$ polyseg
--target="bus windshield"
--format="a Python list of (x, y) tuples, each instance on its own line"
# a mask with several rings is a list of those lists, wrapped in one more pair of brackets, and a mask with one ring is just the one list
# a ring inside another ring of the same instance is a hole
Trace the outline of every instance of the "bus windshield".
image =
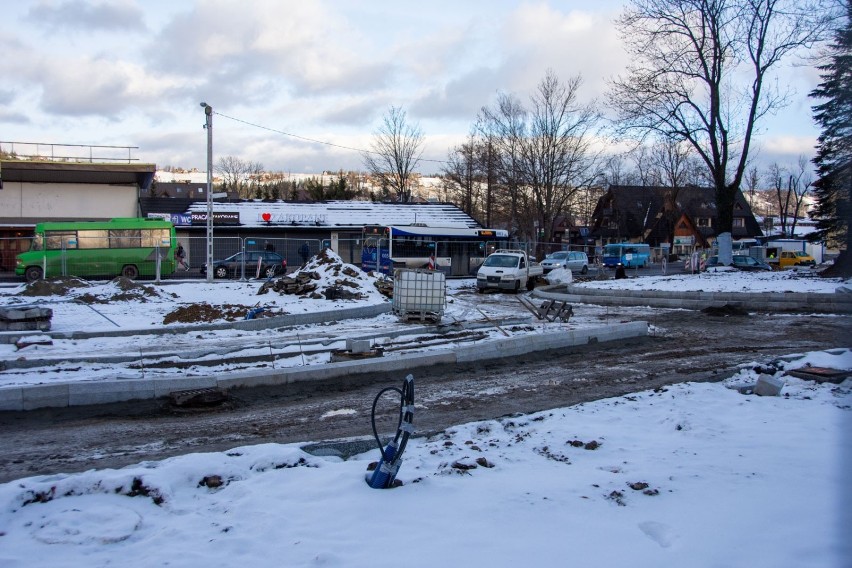
[(39, 251), (43, 250), (43, 238), (41, 234), (36, 234), (32, 240), (29, 250), (32, 251)]

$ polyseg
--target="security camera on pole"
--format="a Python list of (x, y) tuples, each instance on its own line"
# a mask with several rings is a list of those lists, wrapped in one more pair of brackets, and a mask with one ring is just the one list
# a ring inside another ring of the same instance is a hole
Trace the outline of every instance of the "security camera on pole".
[(206, 191), (207, 203), (206, 226), (206, 278), (208, 282), (213, 282), (213, 224), (212, 201), (212, 118), (213, 110), (211, 106), (204, 102), (200, 102), (200, 106), (204, 108), (206, 119), (204, 127), (207, 131), (207, 187)]

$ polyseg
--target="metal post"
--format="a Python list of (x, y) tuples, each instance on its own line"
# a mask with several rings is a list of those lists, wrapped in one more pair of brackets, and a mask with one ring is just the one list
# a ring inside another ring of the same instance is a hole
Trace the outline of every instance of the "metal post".
[(206, 230), (206, 245), (207, 250), (206, 261), (206, 278), (207, 282), (213, 282), (213, 223), (212, 200), (212, 118), (213, 110), (211, 106), (204, 102), (200, 102), (200, 106), (204, 108), (206, 119), (205, 127), (207, 131), (207, 205)]

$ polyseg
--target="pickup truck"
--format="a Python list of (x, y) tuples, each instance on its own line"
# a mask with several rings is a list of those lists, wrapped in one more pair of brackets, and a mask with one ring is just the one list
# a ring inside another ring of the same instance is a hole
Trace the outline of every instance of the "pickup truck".
[(774, 253), (770, 251), (770, 255), (767, 257), (766, 262), (775, 269), (782, 269), (802, 266), (813, 267), (816, 263), (814, 258), (803, 251), (780, 251), (776, 257), (772, 257)]
[(509, 249), (498, 249), (486, 258), (477, 273), (477, 290), (481, 292), (487, 289), (499, 289), (517, 292), (523, 287), (529, 290), (533, 289), (537, 280), (543, 275), (543, 270), (540, 264), (533, 261), (523, 250)]

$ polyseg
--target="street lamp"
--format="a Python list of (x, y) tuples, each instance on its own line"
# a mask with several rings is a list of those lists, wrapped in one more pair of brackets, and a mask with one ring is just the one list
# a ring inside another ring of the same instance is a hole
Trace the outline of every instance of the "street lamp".
[(206, 119), (204, 127), (207, 131), (207, 187), (206, 192), (207, 204), (206, 227), (206, 278), (208, 282), (212, 282), (213, 278), (213, 224), (212, 201), (212, 117), (213, 111), (212, 107), (205, 102), (201, 102), (200, 106), (204, 108)]

